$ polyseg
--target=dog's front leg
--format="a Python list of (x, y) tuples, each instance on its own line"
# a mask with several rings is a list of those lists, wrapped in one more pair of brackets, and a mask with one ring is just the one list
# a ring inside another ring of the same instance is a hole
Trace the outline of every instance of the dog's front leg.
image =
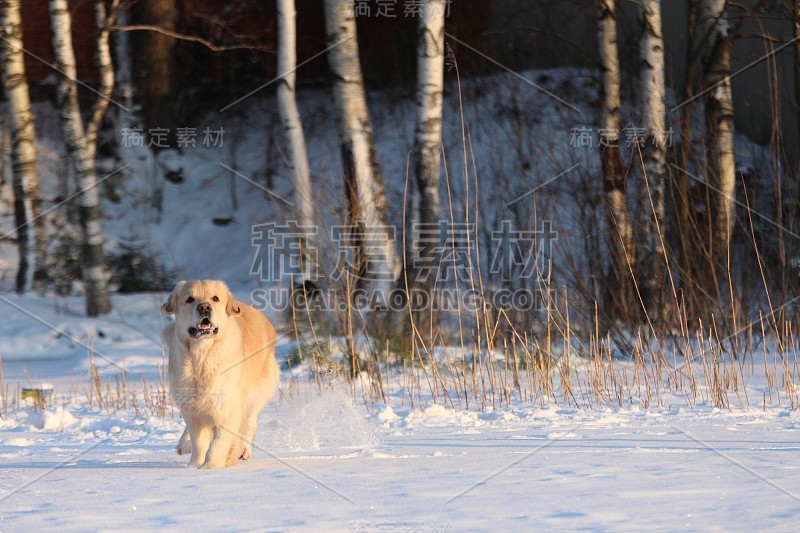
[(221, 468), (226, 466), (230, 466), (235, 463), (235, 459), (230, 460), (231, 452), (231, 448), (234, 442), (234, 435), (225, 427), (218, 426), (214, 428), (213, 435), (214, 435), (207, 453), (205, 462), (202, 464), (202, 468)]
[(187, 427), (192, 444), (190, 464), (197, 466), (203, 465), (212, 440), (213, 435), (212, 428), (206, 425), (197, 423), (189, 424), (187, 420)]
[(240, 429), (241, 445), (236, 452), (237, 458), (241, 460), (247, 460), (251, 457), (254, 438), (257, 426), (258, 411), (253, 410), (253, 412), (246, 414), (242, 422)]

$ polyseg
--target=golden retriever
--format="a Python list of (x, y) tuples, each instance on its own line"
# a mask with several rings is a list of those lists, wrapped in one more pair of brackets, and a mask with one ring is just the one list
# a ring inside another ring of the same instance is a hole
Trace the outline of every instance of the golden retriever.
[(165, 316), (175, 315), (175, 321), (164, 328), (163, 339), (168, 348), (170, 388), (187, 426), (177, 446), (179, 455), (191, 452), (190, 464), (208, 469), (234, 465), (237, 459), (245, 460), (250, 457), (259, 413), (274, 395), (279, 384), (280, 372), (274, 356), (275, 330), (268, 320), (258, 311), (235, 300), (227, 286), (221, 280), (180, 281), (160, 309)]

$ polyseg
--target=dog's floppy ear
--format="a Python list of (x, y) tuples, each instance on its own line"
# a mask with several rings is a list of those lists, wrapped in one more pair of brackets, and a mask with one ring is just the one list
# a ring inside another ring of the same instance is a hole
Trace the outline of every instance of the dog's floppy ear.
[(241, 304), (235, 301), (233, 297), (232, 293), (228, 292), (227, 296), (226, 313), (230, 316), (241, 315)]
[(187, 281), (180, 281), (176, 286), (165, 302), (161, 307), (161, 311), (164, 316), (169, 316), (175, 313), (177, 308), (177, 300), (179, 291), (186, 282)]

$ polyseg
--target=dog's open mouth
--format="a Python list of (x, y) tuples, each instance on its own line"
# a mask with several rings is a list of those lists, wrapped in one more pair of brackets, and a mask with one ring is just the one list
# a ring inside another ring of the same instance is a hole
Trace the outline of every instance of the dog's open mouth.
[(205, 336), (216, 335), (218, 332), (218, 328), (212, 323), (208, 317), (205, 317), (195, 326), (190, 327), (188, 330), (189, 335), (197, 339)]

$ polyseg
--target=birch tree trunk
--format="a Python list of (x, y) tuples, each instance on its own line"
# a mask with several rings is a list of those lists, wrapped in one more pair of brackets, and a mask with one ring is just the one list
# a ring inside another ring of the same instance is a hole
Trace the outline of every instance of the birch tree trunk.
[(690, 159), (692, 155), (692, 131), (694, 88), (696, 81), (696, 70), (695, 65), (699, 51), (696, 44), (698, 0), (688, 0), (686, 20), (687, 38), (684, 78), (683, 86), (680, 93), (680, 149), (678, 155), (679, 170), (674, 174), (672, 199), (676, 208), (676, 224), (680, 249), (680, 269), (682, 296), (687, 316), (694, 318), (700, 309), (703, 298), (701, 288), (698, 284), (698, 272), (702, 270), (704, 239), (698, 221), (695, 196), (690, 185), (688, 174)]
[(620, 79), (617, 39), (617, 24), (615, 10), (615, 0), (597, 0), (598, 24), (598, 40), (602, 77), (601, 137), (600, 146), (602, 169), (602, 187), (609, 237), (611, 264), (607, 280), (607, 299), (612, 303), (611, 310), (623, 318), (634, 318), (634, 293), (631, 273), (636, 271), (632, 224), (628, 210), (626, 188), (619, 148), (619, 134), (621, 126)]
[(19, 254), (19, 265), (16, 282), (16, 291), (21, 293), (31, 288), (41, 295), (45, 292), (47, 281), (46, 263), (47, 245), (42, 215), (36, 154), (34, 120), (30, 108), (29, 89), (25, 71), (21, 17), (19, 0), (5, 0), (0, 6), (0, 17), (5, 38), (0, 43), (2, 55), (4, 88), (9, 105), (9, 113), (11, 125), (11, 152), (16, 226)]
[[(351, 2), (347, 0), (325, 0), (325, 20), (328, 45), (332, 47), (328, 53), (329, 64), (333, 77), (334, 105), (337, 128), (340, 137), (346, 192), (348, 198), (351, 218), (363, 225), (363, 237), (357, 245), (361, 251), (359, 285), (363, 287), (366, 281), (374, 281), (373, 286), (387, 290), (394, 285), (400, 274), (401, 264), (389, 232), (384, 186), (370, 123), (360, 64), (354, 10)], [(369, 246), (364, 246), (365, 237), (369, 238)]]
[[(109, 32), (113, 22), (106, 14), (104, 0), (95, 0), (95, 6), (99, 31), (97, 41), (98, 66), (100, 75), (99, 97), (93, 111), (88, 125), (84, 131), (78, 100), (76, 67), (71, 35), (71, 20), (67, 0), (49, 0), (56, 67), (61, 71), (58, 87), (58, 98), (65, 141), (76, 173), (76, 184), (79, 194), (79, 215), (82, 233), (82, 270), (86, 293), (87, 316), (96, 316), (110, 312), (111, 306), (107, 285), (108, 273), (103, 251), (103, 234), (95, 168), (96, 139), (101, 122), (109, 103), (109, 98), (113, 89), (114, 76), (109, 47)], [(119, 0), (113, 0), (112, 10), (119, 6)]]
[[(794, 79), (795, 86), (794, 97), (796, 113), (796, 119), (798, 127), (800, 127), (800, 2), (795, 1), (792, 12), (793, 24), (793, 36), (795, 40), (794, 49), (795, 60)], [(789, 222), (789, 229), (795, 231), (798, 222), (797, 217), (800, 204), (800, 154), (795, 149), (796, 153), (794, 175), (788, 192), (789, 202), (788, 200), (787, 218)], [(797, 243), (792, 244), (790, 262), (794, 260), (797, 247)]]
[[(141, 97), (141, 111), (145, 130), (149, 131), (155, 128), (169, 128), (169, 146), (174, 146), (173, 138), (175, 130), (172, 96), (172, 57), (175, 39), (159, 32), (143, 31), (134, 36), (134, 43), (138, 53), (134, 56), (135, 82)], [(175, 31), (176, 7), (176, 0), (140, 0), (132, 4), (132, 14), (135, 23), (157, 26), (170, 31)], [(162, 148), (154, 144), (151, 149), (157, 151)]]
[[(429, 307), (433, 305), (434, 295), (432, 291), (435, 273), (429, 268), (423, 270), (424, 260), (421, 253), (432, 243), (421, 243), (417, 224), (421, 224), (429, 232), (434, 228), (438, 229), (440, 218), (440, 188), (442, 111), (444, 76), (446, 0), (424, 0), (419, 18), (417, 49), (417, 75), (415, 139), (413, 153), (413, 177), (408, 239), (410, 243), (410, 252), (407, 256), (406, 272), (410, 288), (421, 290), (427, 294)], [(432, 337), (435, 316), (430, 308), (414, 309), (414, 300), (410, 298), (409, 303), (412, 307), (415, 323), (419, 330)]]
[[(133, 70), (132, 37), (129, 32), (123, 31), (117, 31), (114, 36), (114, 57), (116, 60), (115, 67), (116, 71), (115, 76), (115, 89), (120, 95), (121, 100), (126, 107), (131, 107), (134, 93), (133, 80)], [(120, 27), (126, 27), (129, 23), (129, 11), (132, 7), (120, 4), (116, 14), (116, 25)], [(129, 113), (121, 113), (121, 127), (126, 128), (131, 127)]]
[[(312, 188), (306, 143), (303, 129), (295, 98), (296, 40), (296, 13), (295, 0), (277, 0), (278, 30), (278, 61), (277, 68), (281, 81), (277, 89), (278, 110), (282, 121), (294, 186), (294, 201), (298, 226), (310, 228), (314, 225), (314, 209)], [(310, 281), (314, 258), (309, 252), (315, 244), (311, 235), (300, 239), (302, 270), (301, 286)]]
[(711, 277), (707, 281), (707, 290), (716, 292), (717, 272), (723, 258), (728, 252), (733, 225), (735, 190), (735, 178), (733, 104), (730, 79), (730, 57), (732, 40), (725, 14), (727, 0), (701, 0), (699, 7), (699, 24), (706, 41), (702, 56), (703, 72), (703, 89), (711, 88), (705, 95), (705, 108), (707, 135), (710, 154), (708, 183), (712, 200), (708, 256), (711, 264)]
[(640, 267), (642, 295), (645, 306), (650, 317), (660, 322), (664, 318), (662, 293), (665, 262), (663, 242), (665, 235), (664, 212), (664, 194), (667, 169), (666, 155), (666, 124), (664, 58), (660, 0), (642, 0), (642, 20), (640, 86), (642, 113), (642, 126), (646, 132), (645, 142), (642, 152), (645, 183), (648, 189), (649, 199), (646, 203), (643, 233), (643, 245), (638, 262)]

